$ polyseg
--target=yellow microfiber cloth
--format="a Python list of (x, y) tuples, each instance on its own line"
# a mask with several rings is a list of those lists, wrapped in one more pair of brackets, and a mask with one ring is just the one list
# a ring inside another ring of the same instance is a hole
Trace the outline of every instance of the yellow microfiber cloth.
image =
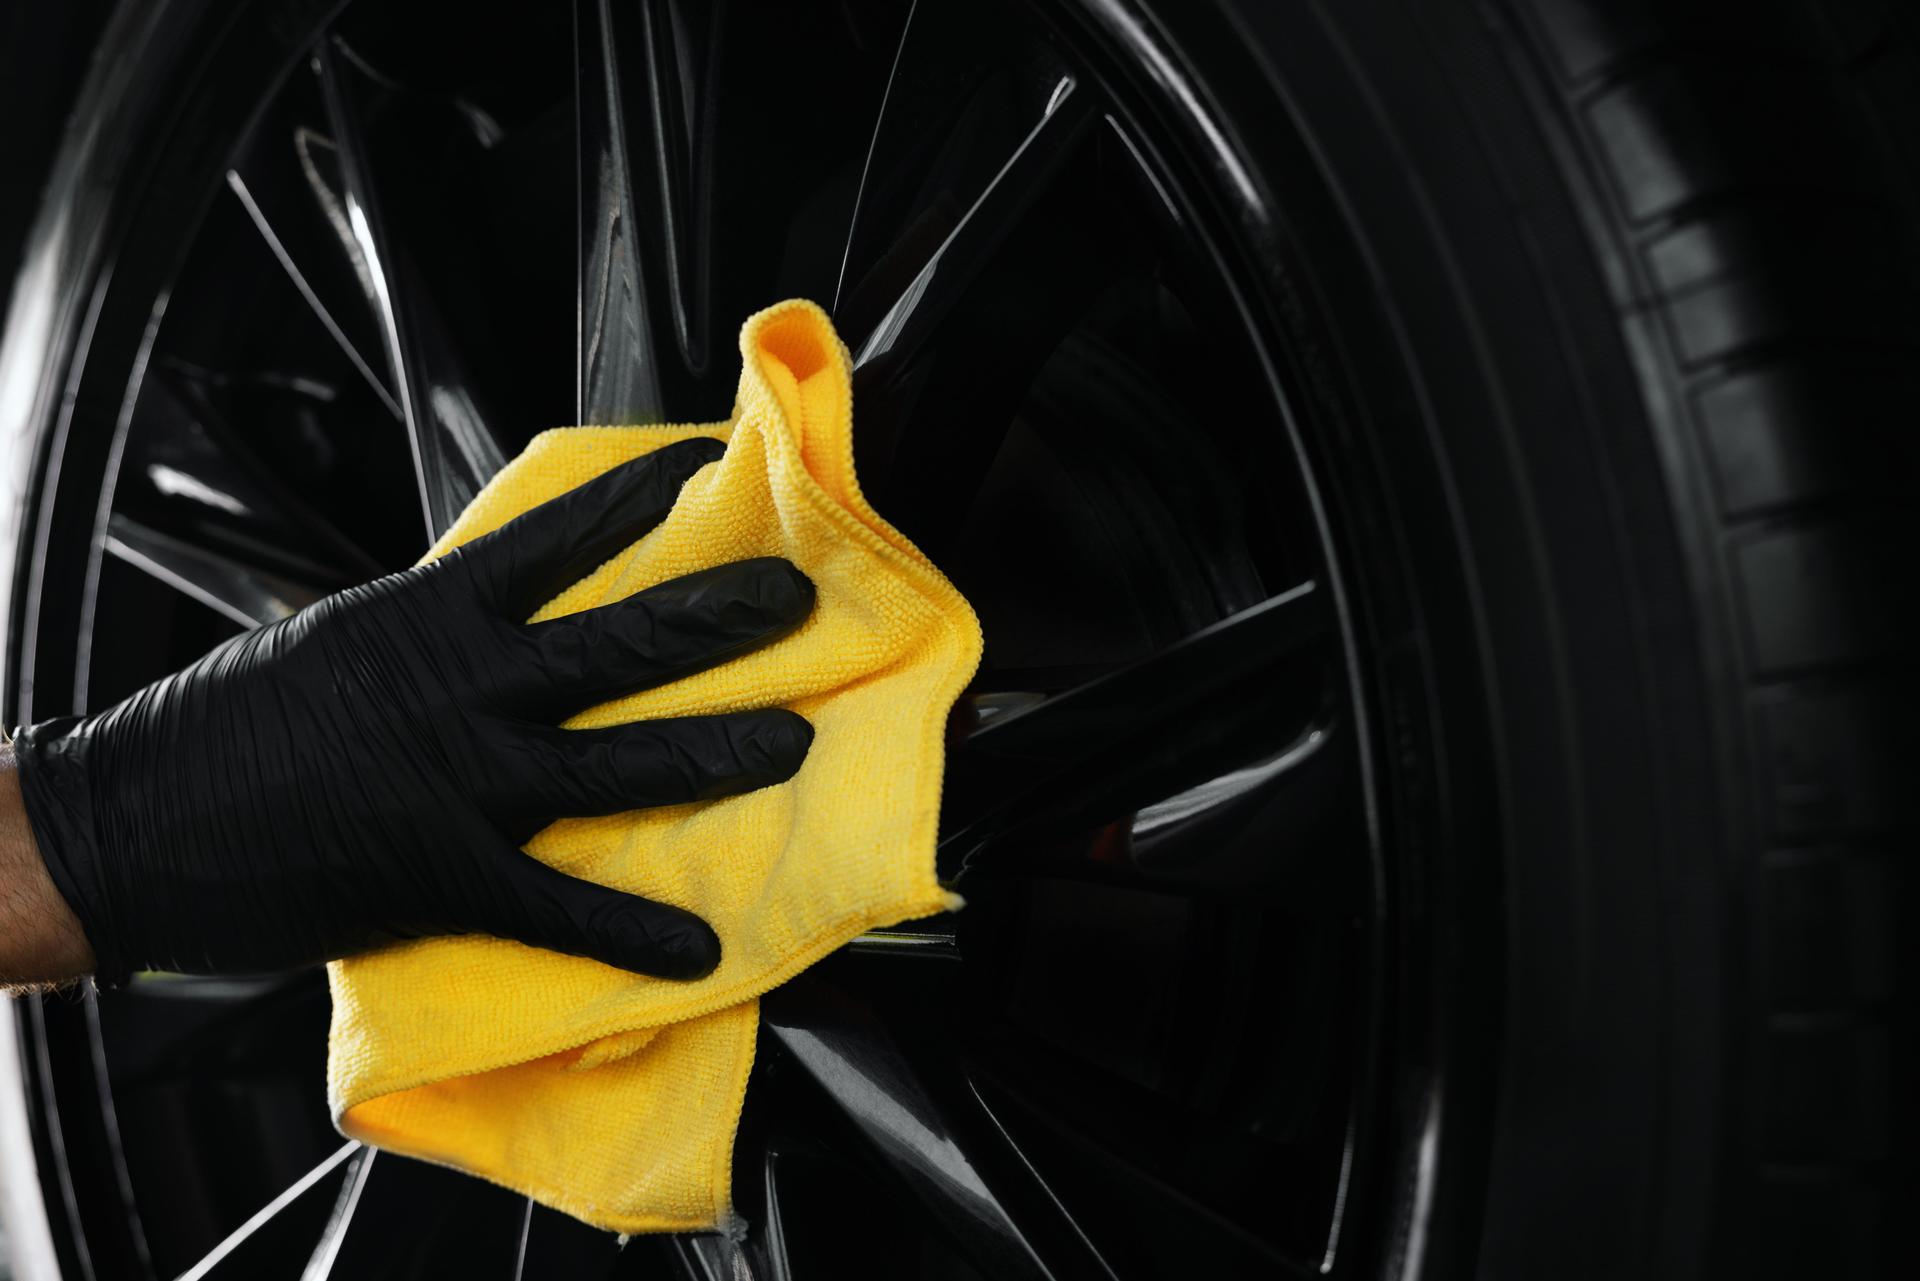
[(817, 734), (802, 770), (788, 783), (720, 801), (555, 823), (530, 842), (529, 852), (566, 872), (692, 910), (715, 926), (724, 957), (712, 976), (690, 983), (656, 979), (486, 936), (414, 941), (331, 965), (329, 1099), (336, 1125), (351, 1138), (474, 1173), (611, 1231), (705, 1230), (729, 1223), (732, 1146), (754, 1048), (760, 995), (865, 930), (959, 906), (935, 879), (934, 856), (947, 714), (980, 660), (980, 626), (960, 592), (864, 500), (853, 473), (850, 359), (821, 309), (792, 301), (758, 313), (741, 330), (743, 369), (732, 422), (698, 426), (562, 428), (540, 435), (484, 489), (430, 553), (431, 559), (622, 462), (696, 434), (726, 440), (725, 455), (690, 479), (666, 522), (540, 610), (541, 620), (605, 604), (697, 569), (754, 556), (786, 556), (814, 581), (818, 599), (808, 622), (778, 642), (706, 672), (594, 708), (568, 723), (577, 727), (785, 705), (811, 720)]

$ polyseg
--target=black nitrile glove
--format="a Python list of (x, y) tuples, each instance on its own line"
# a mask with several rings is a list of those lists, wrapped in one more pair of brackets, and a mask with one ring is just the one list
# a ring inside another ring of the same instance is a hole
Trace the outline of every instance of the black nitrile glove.
[(791, 778), (813, 739), (804, 719), (782, 710), (642, 722), (607, 729), (563, 730), (556, 723), (582, 708), (708, 667), (787, 632), (807, 616), (813, 585), (785, 560), (750, 560), (688, 575), (603, 608), (535, 625), (523, 622), (538, 607), (663, 520), (685, 479), (723, 452), (719, 441), (695, 438), (619, 467), (436, 561), (331, 596), (283, 621), (233, 640), (98, 716), (52, 720), (18, 732), (15, 748), (29, 819), (52, 877), (80, 920), (106, 980), (135, 967), (206, 973), (277, 969), (341, 957), (390, 940), (479, 931), (670, 978), (700, 977), (719, 962), (714, 932), (693, 914), (566, 876), (516, 848), (550, 820), (731, 795)]

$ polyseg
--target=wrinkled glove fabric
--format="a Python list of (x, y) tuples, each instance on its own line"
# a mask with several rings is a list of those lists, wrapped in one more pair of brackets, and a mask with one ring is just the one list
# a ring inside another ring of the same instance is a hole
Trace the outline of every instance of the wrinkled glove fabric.
[(806, 762), (789, 781), (723, 799), (554, 823), (526, 846), (550, 867), (696, 914), (718, 931), (722, 957), (713, 973), (691, 982), (658, 979), (488, 936), (417, 940), (333, 964), (329, 1092), (338, 1127), (368, 1143), (467, 1170), (605, 1228), (627, 1232), (706, 1229), (728, 1222), (731, 1152), (757, 1033), (757, 996), (865, 930), (957, 906), (934, 877), (934, 855), (946, 716), (980, 659), (980, 628), (960, 593), (863, 499), (853, 474), (850, 361), (822, 311), (808, 303), (786, 303), (757, 315), (742, 329), (742, 378), (732, 422), (695, 427), (571, 427), (542, 434), (480, 494), (430, 556), (440, 556), (611, 467), (696, 436), (725, 440), (725, 454), (690, 478), (665, 522), (541, 608), (535, 620), (566, 617), (721, 562), (784, 556), (810, 578), (818, 595), (809, 618), (784, 639), (691, 676), (597, 706), (566, 723), (578, 731), (654, 719), (792, 709), (814, 726)]
[(401, 939), (479, 931), (656, 975), (697, 978), (718, 962), (719, 940), (697, 916), (556, 871), (519, 845), (561, 815), (598, 815), (731, 795), (792, 778), (813, 734), (802, 716), (781, 707), (566, 731), (555, 723), (589, 706), (712, 666), (785, 634), (809, 615), (814, 589), (790, 562), (764, 557), (705, 568), (603, 608), (528, 624), (537, 606), (663, 520), (685, 480), (725, 452), (720, 441), (696, 437), (622, 464), (451, 554), (328, 597), (293, 616), (228, 641), (180, 671), (93, 715), (44, 721), (21, 730), (14, 743), (22, 795), (46, 867), (93, 947), (96, 979), (109, 985), (133, 969), (223, 973), (307, 966)]

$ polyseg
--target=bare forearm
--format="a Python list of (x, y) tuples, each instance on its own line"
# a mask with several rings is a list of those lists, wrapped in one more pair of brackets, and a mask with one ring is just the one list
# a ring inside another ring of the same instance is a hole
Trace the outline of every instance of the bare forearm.
[(48, 875), (27, 820), (11, 746), (0, 741), (0, 988), (13, 989), (61, 982), (93, 973), (94, 959), (79, 922)]

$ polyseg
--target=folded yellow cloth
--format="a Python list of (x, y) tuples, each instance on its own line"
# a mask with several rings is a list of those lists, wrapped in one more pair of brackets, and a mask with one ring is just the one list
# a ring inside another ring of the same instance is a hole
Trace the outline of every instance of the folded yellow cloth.
[(808, 302), (787, 302), (752, 317), (741, 330), (743, 369), (732, 422), (706, 426), (565, 428), (542, 434), (489, 484), (428, 556), (433, 557), (622, 462), (695, 434), (725, 439), (725, 455), (690, 480), (666, 522), (538, 613), (544, 619), (607, 603), (696, 569), (757, 555), (787, 556), (815, 582), (817, 606), (803, 627), (769, 647), (681, 681), (594, 708), (569, 724), (596, 727), (637, 719), (786, 706), (809, 718), (817, 733), (804, 767), (787, 783), (727, 800), (553, 824), (527, 848), (564, 871), (695, 911), (716, 927), (725, 955), (713, 975), (691, 984), (659, 980), (485, 936), (417, 941), (331, 965), (330, 1106), (341, 1132), (374, 1145), (469, 1171), (604, 1228), (625, 1232), (709, 1229), (729, 1221), (731, 1152), (757, 1032), (757, 996), (864, 931), (959, 905), (935, 880), (934, 857), (946, 718), (981, 655), (980, 627), (962, 595), (861, 496), (852, 464), (850, 359), (823, 312)]

